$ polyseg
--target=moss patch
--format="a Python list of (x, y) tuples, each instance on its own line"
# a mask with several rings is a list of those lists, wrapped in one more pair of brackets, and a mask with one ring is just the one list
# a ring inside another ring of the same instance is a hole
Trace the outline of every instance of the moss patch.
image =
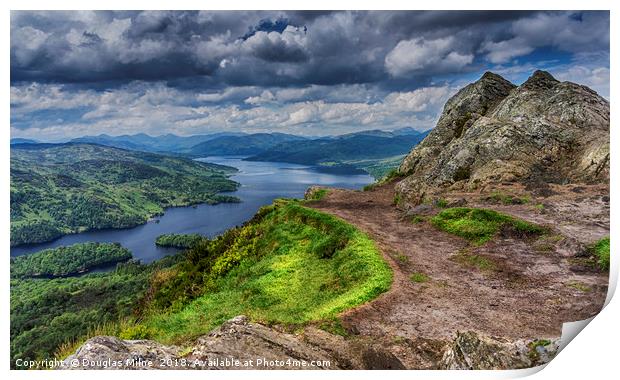
[(529, 196), (519, 197), (507, 194), (500, 191), (493, 191), (489, 196), (485, 198), (485, 200), (506, 205), (521, 204), (526, 204), (531, 202), (531, 197)]
[(429, 281), (429, 277), (425, 274), (421, 272), (415, 272), (410, 275), (410, 280), (415, 283), (423, 283)]
[(416, 215), (417, 216), (413, 216), (411, 220), (412, 223), (415, 224), (423, 223), (426, 219), (426, 218), (422, 216)]
[(451, 208), (442, 211), (430, 220), (433, 225), (442, 230), (466, 239), (477, 245), (483, 244), (490, 240), (503, 228), (507, 228), (519, 235), (526, 236), (532, 236), (544, 233), (544, 229), (537, 225), (517, 219), (495, 211), (486, 209), (468, 208)]
[(608, 237), (600, 240), (595, 243), (591, 249), (597, 259), (597, 263), (600, 268), (604, 270), (608, 270), (610, 265), (610, 238)]
[(571, 281), (573, 282), (568, 283), (568, 286), (582, 292), (589, 292), (593, 289), (587, 285), (583, 283), (575, 281)]
[(549, 345), (552, 343), (550, 340), (544, 339), (539, 339), (528, 343), (528, 357), (534, 362), (538, 361), (540, 359), (540, 355), (538, 352), (537, 348), (540, 347), (544, 347)]
[(494, 262), (490, 259), (481, 255), (471, 254), (466, 251), (462, 251), (455, 255), (454, 258), (456, 261), (467, 266), (476, 268), (483, 271), (492, 271), (496, 270), (496, 266)]
[(350, 334), (343, 326), (341, 321), (337, 316), (332, 318), (321, 321), (318, 325), (319, 328), (325, 331), (329, 332), (333, 334), (342, 336), (347, 338)]

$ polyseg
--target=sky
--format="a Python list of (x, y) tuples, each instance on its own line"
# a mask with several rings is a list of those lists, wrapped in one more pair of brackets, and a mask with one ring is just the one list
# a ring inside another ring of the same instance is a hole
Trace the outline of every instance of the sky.
[(10, 40), (11, 100), (11, 137), (33, 138), (42, 141), (62, 141), (85, 135), (145, 133), (154, 136), (170, 133), (184, 136), (220, 132), (279, 132), (313, 136), (332, 135), (372, 129), (392, 130), (410, 126), (421, 131), (433, 128), (447, 99), (465, 85), (478, 79), (486, 71), (492, 71), (519, 85), (536, 69), (545, 69), (557, 78), (587, 85), (609, 100), (609, 12), (601, 11), (167, 11), (12, 11)]

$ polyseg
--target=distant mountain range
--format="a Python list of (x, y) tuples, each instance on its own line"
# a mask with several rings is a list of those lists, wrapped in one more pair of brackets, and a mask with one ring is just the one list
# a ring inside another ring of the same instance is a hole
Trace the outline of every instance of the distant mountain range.
[[(226, 132), (202, 135), (184, 136), (169, 134), (158, 136), (151, 136), (143, 133), (131, 135), (113, 136), (105, 134), (76, 138), (68, 141), (72, 143), (87, 143), (144, 152), (167, 153), (189, 157), (224, 156), (249, 156), (246, 160), (257, 161), (275, 161), (318, 166), (325, 170), (338, 171), (354, 169), (358, 171), (363, 170), (376, 177), (381, 177), (389, 170), (399, 165), (403, 157), (428, 134), (408, 127), (393, 131), (371, 130), (335, 136), (315, 137), (306, 137), (282, 133), (258, 133), (250, 134), (238, 132)], [(33, 139), (13, 138), (10, 144), (38, 143)]]
[(239, 136), (222, 136), (199, 143), (188, 150), (182, 150), (181, 153), (188, 153), (194, 156), (227, 155), (253, 155), (260, 154), (282, 144), (299, 141), (306, 141), (306, 137), (280, 133), (259, 133)]
[(378, 131), (373, 130), (332, 137), (322, 138), (311, 140), (296, 140), (279, 144), (261, 153), (251, 156), (246, 160), (255, 161), (274, 161), (313, 165), (340, 163), (355, 160), (377, 159), (406, 154), (425, 137), (427, 133), (411, 132), (406, 133)]
[(143, 133), (132, 135), (112, 136), (104, 134), (93, 136), (87, 136), (74, 139), (70, 142), (92, 143), (120, 148), (152, 152), (181, 152), (189, 150), (194, 146), (203, 142), (221, 137), (232, 136), (241, 136), (245, 133), (224, 132), (205, 135), (181, 136), (169, 134), (154, 137)]
[(18, 138), (12, 138), (10, 141), (10, 145), (19, 144), (34, 143), (38, 143), (38, 141), (32, 139)]

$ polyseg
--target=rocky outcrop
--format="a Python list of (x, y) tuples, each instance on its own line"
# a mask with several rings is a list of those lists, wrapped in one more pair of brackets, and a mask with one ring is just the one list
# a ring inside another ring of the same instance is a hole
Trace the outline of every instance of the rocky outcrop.
[(97, 336), (86, 341), (76, 352), (65, 359), (59, 369), (83, 370), (86, 369), (116, 369), (120, 370), (135, 369), (165, 369), (169, 368), (163, 363), (170, 363), (179, 358), (179, 348), (172, 346), (165, 346), (153, 341), (145, 340), (122, 340), (118, 338), (110, 336)]
[(558, 352), (559, 343), (558, 339), (548, 340), (524, 341), (525, 340), (510, 341), (478, 335), (474, 332), (459, 332), (453, 343), (445, 353), (439, 365), (439, 369), (478, 369), (487, 370), (528, 368), (548, 363)]
[(518, 88), (496, 74), (487, 73), (478, 81), (465, 87), (447, 102), (436, 127), (404, 160), (398, 171), (407, 176), (396, 188), (402, 198), (416, 204), (420, 203), (426, 194), (451, 189), (471, 189), (490, 183), (510, 182), (573, 183), (603, 182), (609, 180), (609, 102), (587, 87), (568, 82), (559, 82), (546, 72), (537, 71)]
[(312, 328), (306, 328), (302, 334), (296, 335), (256, 323), (250, 323), (246, 317), (238, 316), (228, 321), (207, 335), (196, 340), (189, 349), (182, 350), (174, 346), (165, 346), (151, 340), (122, 340), (116, 337), (100, 336), (89, 339), (75, 353), (64, 360), (61, 369), (305, 369), (406, 369), (390, 351), (371, 345), (360, 345), (347, 341), (342, 337)]
[[(124, 340), (109, 336), (99, 336), (89, 339), (72, 355), (65, 359), (59, 369), (83, 370), (98, 369), (148, 370), (157, 369), (325, 369), (416, 369), (406, 367), (389, 349), (365, 340), (359, 340), (354, 337), (349, 339), (310, 327), (305, 328), (301, 334), (291, 334), (274, 328), (251, 322), (244, 316), (238, 316), (228, 321), (207, 335), (199, 338), (187, 349), (171, 346), (166, 346), (151, 340)], [(558, 339), (509, 341), (490, 337), (469, 331), (456, 334), (455, 338), (434, 346), (433, 356), (441, 359), (431, 367), (441, 369), (492, 369), (525, 368), (547, 363), (558, 350)], [(420, 346), (406, 355), (419, 355)]]

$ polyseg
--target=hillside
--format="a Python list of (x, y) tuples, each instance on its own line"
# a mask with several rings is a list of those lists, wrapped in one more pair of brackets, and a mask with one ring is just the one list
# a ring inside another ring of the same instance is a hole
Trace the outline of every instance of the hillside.
[(65, 144), (19, 144), (11, 146), (11, 245), (49, 241), (62, 235), (92, 229), (131, 227), (146, 222), (150, 217), (162, 213), (165, 207), (226, 201), (235, 201), (232, 197), (217, 195), (220, 191), (231, 191), (236, 189), (237, 184), (226, 177), (236, 169), (228, 167), (157, 154), (138, 152), (90, 144), (69, 143)]
[(18, 144), (31, 143), (37, 143), (37, 141), (32, 139), (18, 138), (11, 138), (10, 141), (10, 145)]
[[(392, 280), (391, 272), (373, 242), (355, 228), (339, 219), (308, 208), (301, 201), (279, 200), (270, 206), (262, 208), (252, 220), (212, 240), (202, 239), (181, 254), (167, 257), (146, 266), (132, 262), (121, 264), (114, 272), (91, 274), (82, 277), (45, 280), (22, 278), (11, 281), (12, 357), (34, 359), (52, 356), (60, 348), (66, 353), (91, 335), (115, 335), (125, 339), (157, 339), (163, 342), (186, 346), (224, 321), (242, 313), (264, 322), (289, 324), (293, 328), (311, 324), (326, 329), (341, 329), (335, 315), (372, 299), (388, 289)], [(35, 260), (38, 272), (56, 272), (56, 262)], [(75, 245), (73, 251), (88, 249), (88, 245)], [(97, 308), (96, 299), (100, 300), (105, 309)], [(62, 332), (52, 333), (64, 322)]]
[(75, 244), (71, 246), (48, 249), (32, 254), (15, 257), (11, 258), (10, 268), (11, 272), (11, 278), (49, 278), (66, 277), (85, 273), (100, 266), (114, 264), (120, 262), (126, 261), (132, 258), (131, 252), (117, 243), (101, 243), (91, 242), (89, 243)]
[(249, 135), (235, 136), (222, 136), (205, 142), (199, 143), (184, 151), (184, 152), (197, 157), (201, 157), (219, 155), (253, 155), (261, 153), (274, 147), (282, 143), (293, 141), (305, 140), (304, 137), (281, 133), (258, 133)]
[(287, 162), (299, 164), (329, 166), (348, 165), (365, 170), (380, 177), (392, 167), (388, 164), (384, 165), (385, 169), (381, 171), (381, 161), (385, 160), (387, 164), (391, 158), (408, 153), (412, 148), (425, 138), (428, 132), (418, 132), (406, 131), (402, 134), (382, 131), (366, 131), (333, 137), (310, 140), (294, 141), (279, 144), (263, 152), (246, 159), (252, 161), (272, 161)]
[[(88, 274), (76, 277), (56, 278), (51, 279), (20, 277), (10, 279), (11, 349), (11, 368), (15, 368), (15, 359), (43, 359), (52, 357), (64, 345), (73, 342), (80, 337), (95, 331), (101, 334), (112, 333), (107, 328), (130, 318), (137, 303), (148, 287), (150, 276), (157, 271), (174, 264), (177, 257), (171, 256), (145, 266), (132, 260), (117, 265), (116, 269), (109, 272)], [(54, 273), (65, 268), (56, 266), (62, 263), (64, 257), (59, 258), (47, 257), (52, 260), (37, 260), (37, 272)], [(93, 243), (73, 245), (63, 253), (86, 253), (92, 250)], [(113, 248), (117, 253), (125, 250), (112, 244), (98, 244), (96, 248), (103, 249)], [(81, 256), (85, 263), (90, 258)]]

